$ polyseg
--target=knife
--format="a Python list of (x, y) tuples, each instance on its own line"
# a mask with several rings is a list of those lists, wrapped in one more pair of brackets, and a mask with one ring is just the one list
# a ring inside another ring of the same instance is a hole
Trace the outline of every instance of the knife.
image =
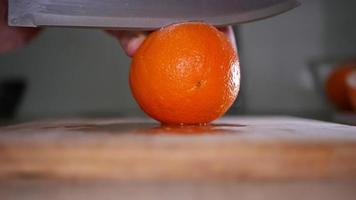
[(216, 26), (220, 26), (245, 23), (270, 17), (287, 11), (299, 5), (298, 1), (294, 0), (9, 0), (9, 5), (8, 24), (11, 26), (28, 27), (49, 26), (82, 27), (111, 28), (126, 30), (136, 29), (145, 30), (150, 30), (159, 28), (174, 23), (189, 21), (201, 21), (209, 23)]

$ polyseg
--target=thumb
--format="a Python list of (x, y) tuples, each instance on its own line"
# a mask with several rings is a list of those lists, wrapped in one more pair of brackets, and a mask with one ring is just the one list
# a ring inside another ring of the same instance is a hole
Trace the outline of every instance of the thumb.
[(135, 31), (125, 31), (111, 30), (107, 30), (108, 33), (118, 39), (121, 46), (124, 50), (127, 55), (131, 57), (133, 56), (139, 47), (145, 39), (148, 33), (149, 32)]

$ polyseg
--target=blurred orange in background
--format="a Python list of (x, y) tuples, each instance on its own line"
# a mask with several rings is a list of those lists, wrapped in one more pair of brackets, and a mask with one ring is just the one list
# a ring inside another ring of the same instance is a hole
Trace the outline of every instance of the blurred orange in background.
[(352, 109), (352, 105), (351, 100), (349, 96), (347, 81), (348, 76), (354, 71), (356, 70), (356, 59), (352, 59), (341, 64), (333, 71), (330, 74), (326, 81), (325, 86), (326, 95), (328, 99), (338, 110), (347, 111), (351, 111)]
[(347, 84), (349, 100), (350, 100), (353, 110), (354, 111), (356, 112), (356, 69), (354, 69), (351, 74), (347, 77)]

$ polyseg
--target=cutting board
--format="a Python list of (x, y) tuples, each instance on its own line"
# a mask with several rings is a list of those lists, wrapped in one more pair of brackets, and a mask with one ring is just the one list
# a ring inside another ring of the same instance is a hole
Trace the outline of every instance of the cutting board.
[(208, 126), (162, 126), (156, 122), (145, 119), (78, 119), (43, 121), (14, 125), (0, 128), (0, 180), (13, 179), (48, 179), (81, 180), (96, 179), (127, 181), (173, 181), (177, 180), (208, 181), (268, 180), (345, 179), (356, 180), (356, 127), (303, 119), (287, 117), (238, 117), (221, 119)]

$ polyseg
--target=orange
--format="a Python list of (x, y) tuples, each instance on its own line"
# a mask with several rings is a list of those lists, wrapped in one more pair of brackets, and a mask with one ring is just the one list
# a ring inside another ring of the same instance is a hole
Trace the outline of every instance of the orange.
[(350, 102), (353, 108), (353, 112), (354, 110), (356, 113), (356, 68), (347, 78), (347, 83), (348, 91)]
[(352, 71), (356, 69), (356, 60), (351, 60), (342, 64), (332, 72), (326, 81), (325, 90), (326, 88), (326, 94), (328, 98), (334, 106), (340, 110), (351, 110), (351, 103), (348, 94), (347, 82), (346, 81), (348, 76)]
[(212, 121), (223, 115), (233, 103), (237, 96), (239, 90), (240, 82), (239, 63), (236, 51), (226, 36), (214, 27), (204, 23), (190, 22), (188, 23), (176, 24), (165, 27), (150, 34), (139, 48), (135, 54), (132, 61), (130, 71), (130, 86), (134, 97), (141, 108), (146, 113), (151, 117), (165, 124), (204, 124)]

